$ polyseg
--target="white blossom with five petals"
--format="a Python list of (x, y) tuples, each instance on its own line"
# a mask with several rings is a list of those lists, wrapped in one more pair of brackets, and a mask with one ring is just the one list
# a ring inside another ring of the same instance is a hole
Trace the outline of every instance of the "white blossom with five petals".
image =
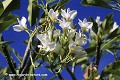
[(53, 21), (57, 20), (59, 15), (58, 11), (59, 10), (55, 11), (52, 9), (50, 9), (48, 13), (48, 15), (52, 21)]
[(62, 20), (59, 20), (59, 25), (63, 30), (64, 31), (69, 30), (67, 29), (71, 29), (72, 25), (71, 22), (67, 22), (66, 20), (62, 18)]
[(17, 18), (19, 25), (14, 25), (13, 27), (14, 31), (19, 32), (24, 31), (22, 30), (27, 30), (26, 24), (26, 20), (27, 21), (25, 17), (22, 17), (20, 21), (18, 18)]
[(80, 58), (86, 56), (87, 55), (85, 49), (84, 51), (83, 47), (79, 46), (77, 46), (75, 42), (71, 39), (69, 45), (69, 49), (70, 53), (75, 53), (76, 55), (75, 54), (76, 58)]
[(79, 18), (78, 20), (79, 20), (78, 24), (79, 24), (82, 30), (82, 32), (88, 32), (89, 30), (89, 28), (90, 30), (93, 25), (93, 23), (91, 22), (87, 22), (87, 21), (86, 17), (82, 22)]
[(59, 51), (61, 47), (60, 44), (54, 43), (56, 42), (51, 42), (48, 35), (45, 33), (43, 34), (37, 34), (37, 36), (36, 36), (40, 41), (42, 44), (43, 45), (38, 45), (39, 48), (44, 49), (45, 49), (46, 52), (50, 51), (57, 52)]
[(70, 8), (68, 8), (67, 11), (62, 9), (61, 10), (62, 12), (61, 13), (62, 17), (66, 19), (67, 21), (71, 21), (72, 20), (76, 17), (77, 13), (77, 11), (75, 10), (70, 11)]

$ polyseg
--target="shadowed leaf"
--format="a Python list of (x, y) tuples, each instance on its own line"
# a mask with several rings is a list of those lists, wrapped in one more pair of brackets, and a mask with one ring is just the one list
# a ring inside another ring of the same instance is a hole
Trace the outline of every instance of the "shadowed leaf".
[(3, 31), (8, 29), (11, 25), (16, 23), (17, 21), (18, 16), (9, 14), (9, 15), (5, 17), (1, 20), (0, 21), (0, 33)]
[(100, 7), (112, 9), (111, 8), (104, 0), (82, 0), (81, 4), (85, 6), (96, 6)]

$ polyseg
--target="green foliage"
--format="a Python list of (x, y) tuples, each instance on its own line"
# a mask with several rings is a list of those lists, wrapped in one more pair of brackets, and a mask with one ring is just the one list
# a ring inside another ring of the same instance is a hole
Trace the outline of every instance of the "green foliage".
[(78, 59), (74, 62), (76, 62), (76, 65), (81, 64), (85, 63), (83, 64), (87, 63), (86, 64), (89, 62), (89, 58), (88, 57), (85, 57)]
[(58, 3), (54, 4), (51, 6), (49, 7), (55, 10), (58, 10), (60, 13), (60, 10), (65, 8), (65, 5), (71, 0), (60, 0)]
[(109, 14), (103, 21), (101, 25), (101, 27), (103, 34), (102, 32), (103, 36), (105, 34), (109, 34), (110, 33), (110, 29), (112, 29), (114, 23), (113, 20), (113, 14)]
[(103, 0), (82, 0), (81, 4), (85, 6), (96, 6), (100, 7), (109, 8), (110, 10), (111, 7)]
[[(34, 74), (34, 68), (35, 67), (31, 66), (29, 72), (29, 74)], [(28, 76), (28, 80), (36, 80), (35, 76)]]
[(120, 74), (120, 64), (119, 66), (120, 62), (119, 60), (117, 61), (112, 63), (105, 67), (101, 74), (101, 78), (102, 78), (111, 74), (114, 76), (118, 76), (119, 78)]
[(2, 2), (4, 7), (4, 11), (2, 13), (0, 17), (0, 20), (3, 16), (4, 17), (10, 13), (12, 11), (20, 8), (20, 0), (6, 0)]
[(0, 0), (0, 15), (1, 15), (4, 9), (3, 6), (2, 2)]
[(98, 32), (98, 25), (95, 20), (91, 17), (89, 19), (92, 23), (93, 21), (93, 25), (92, 29), (95, 34), (99, 33)]
[(22, 56), (21, 58), (18, 53), (13, 49), (12, 50), (13, 54), (14, 54), (21, 64), (22, 60)]
[(30, 24), (30, 26), (33, 26), (37, 21), (38, 23), (39, 13), (40, 8), (38, 6), (38, 1), (36, 0), (29, 0), (28, 11), (29, 15), (28, 13), (28, 20)]
[[(6, 0), (2, 2), (0, 0), (0, 33), (3, 31), (8, 29), (11, 25), (16, 23), (17, 21), (17, 19), (16, 19), (18, 16), (10, 14), (10, 12), (14, 10), (19, 9), (20, 5), (20, 0)], [(14, 5), (14, 6), (13, 7), (13, 5)]]
[[(7, 60), (12, 73), (16, 72), (18, 73), (20, 70), (17, 72), (15, 65), (10, 54), (13, 53), (22, 65), (22, 63), (28, 63), (22, 66), (22, 68), (20, 67), (17, 69), (22, 69), (23, 73), (27, 71), (24, 71), (25, 68), (28, 68), (28, 74), (35, 74), (34, 70), (39, 67), (45, 62), (49, 63), (47, 64), (49, 65), (43, 66), (48, 69), (53, 73), (56, 74), (49, 80), (54, 80), (58, 77), (57, 74), (61, 72), (64, 68), (65, 70), (66, 66), (70, 66), (75, 67), (71, 65), (75, 62), (75, 66), (80, 65), (82, 65), (83, 70), (85, 70), (85, 69), (90, 62), (89, 61), (91, 57), (97, 55), (99, 52), (99, 57), (101, 58), (102, 53), (105, 50), (109, 52), (113, 52), (114, 53), (113, 50), (117, 50), (120, 49), (119, 45), (118, 47), (120, 32), (120, 28), (118, 28), (112, 32), (109, 31), (113, 28), (114, 23), (113, 18), (113, 14), (109, 14), (102, 22), (101, 25), (98, 25), (97, 21), (91, 17), (90, 16), (89, 21), (93, 23), (93, 25), (90, 31), (89, 46), (84, 50), (88, 53), (87, 57), (80, 57), (76, 58), (77, 53), (82, 53), (82, 50), (84, 51), (83, 47), (76, 42), (75, 41), (76, 36), (78, 32), (75, 29), (75, 34), (72, 38), (73, 42), (75, 42), (70, 44), (70, 42), (69, 38), (71, 38), (67, 33), (69, 32), (67, 28), (65, 34), (64, 31), (59, 34), (59, 36), (56, 32), (57, 37), (55, 40), (53, 37), (54, 31), (50, 34), (53, 34), (44, 37), (52, 36), (53, 39), (48, 40), (49, 46), (48, 44), (49, 48), (54, 48), (54, 45), (49, 43), (52, 42), (52, 41), (56, 43), (60, 44), (61, 50), (55, 51), (51, 49), (50, 51), (44, 50), (47, 48), (38, 48), (38, 45), (43, 46), (44, 41), (40, 43), (35, 37), (39, 32), (40, 34), (45, 33), (49, 34), (47, 32), (49, 28), (56, 29), (54, 24), (56, 24), (56, 21), (55, 23), (51, 21), (48, 15), (48, 11), (52, 8), (54, 11), (58, 10), (60, 14), (61, 13), (61, 9), (64, 9), (66, 4), (71, 0), (58, 0), (60, 1), (52, 0), (46, 0), (46, 4), (44, 4), (44, 2), (41, 4), (38, 3), (38, 0), (29, 0), (28, 11), (28, 20), (30, 24), (31, 27), (38, 23), (38, 20), (39, 22), (44, 24), (40, 24), (36, 26), (33, 31), (27, 30), (29, 34), (30, 39), (23, 42), (26, 44), (28, 44), (24, 56), (25, 61), (23, 60), (22, 59), (16, 51), (8, 46), (11, 42), (7, 41), (4, 41), (4, 40), (1, 34), (0, 37), (0, 52), (5, 56)], [(10, 12), (14, 10), (19, 9), (20, 4), (20, 0), (6, 0), (2, 2), (0, 2), (0, 33), (1, 33), (5, 30), (6, 30), (12, 25), (16, 23), (18, 16), (14, 15), (13, 16)], [(103, 77), (107, 76), (110, 78), (115, 78), (110, 76), (110, 74), (117, 76), (120, 76), (120, 61), (116, 61), (108, 65), (102, 72), (101, 77)], [(107, 8), (109, 8), (110, 10), (111, 6), (107, 3), (115, 0), (82, 0), (82, 4), (86, 6), (97, 6)], [(93, 71), (93, 65), (90, 65), (90, 69), (89, 74), (90, 72), (89, 79), (87, 80), (92, 80), (96, 77), (98, 76), (98, 70)], [(8, 68), (6, 68), (0, 71), (0, 75), (2, 75), (6, 73)], [(39, 21), (39, 10), (41, 9), (45, 10), (44, 11)], [(27, 76), (28, 80), (36, 80), (34, 76)], [(46, 80), (46, 77), (42, 77), (42, 80)], [(35, 61), (39, 60), (42, 62), (37, 62)], [(82, 36), (83, 33), (82, 32), (80, 36)], [(70, 75), (74, 76), (74, 73)], [(82, 49), (80, 50), (74, 50), (77, 49)], [(30, 59), (29, 56), (29, 52), (30, 54)], [(99, 66), (97, 65), (96, 69)], [(83, 39), (81, 42), (84, 41)], [(47, 43), (44, 45), (46, 46)], [(77, 48), (79, 47), (81, 47), (82, 48)], [(12, 7), (15, 6), (17, 7)], [(88, 38), (83, 38), (86, 39)], [(112, 55), (115, 56), (114, 54)], [(96, 62), (95, 65), (96, 67)]]
[(8, 29), (9, 27), (17, 22), (17, 18), (18, 16), (10, 14), (0, 20), (0, 33), (3, 32), (3, 31)]
[(120, 36), (120, 28), (117, 28), (117, 29), (113, 31), (113, 32), (109, 34), (108, 39), (111, 39), (115, 37), (116, 36)]

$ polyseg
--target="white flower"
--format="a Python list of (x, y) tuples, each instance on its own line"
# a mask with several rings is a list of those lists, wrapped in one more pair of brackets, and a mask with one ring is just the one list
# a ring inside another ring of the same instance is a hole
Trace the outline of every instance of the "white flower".
[(39, 48), (45, 49), (46, 52), (51, 51), (58, 52), (60, 50), (61, 46), (58, 44), (54, 42), (50, 42), (49, 36), (45, 33), (43, 34), (37, 34), (37, 36), (36, 36), (40, 41), (42, 44), (43, 45), (38, 45)]
[(25, 17), (22, 17), (20, 21), (18, 18), (17, 18), (19, 25), (14, 25), (13, 27), (14, 31), (19, 32), (24, 31), (22, 30), (27, 30), (26, 24), (26, 20), (27, 21)]
[(83, 32), (85, 32), (89, 31), (89, 28), (90, 30), (93, 25), (93, 23), (91, 22), (87, 22), (87, 21), (86, 17), (82, 22), (79, 18), (78, 20), (79, 20), (78, 24), (79, 24)]
[(66, 19), (68, 21), (72, 20), (76, 17), (77, 13), (77, 11), (75, 10), (70, 11), (70, 8), (69, 8), (66, 10), (68, 11), (61, 9), (62, 13), (61, 12), (62, 17)]
[[(37, 34), (37, 36), (36, 37), (39, 39), (43, 46), (41, 46), (42, 48), (47, 48), (48, 43), (50, 43), (50, 40), (46, 33), (43, 34)], [(39, 47), (40, 47), (40, 46)]]
[(56, 37), (60, 36), (60, 32), (61, 33), (59, 29), (55, 29), (57, 30), (54, 30), (53, 37), (58, 38)]
[(75, 40), (76, 45), (78, 45), (82, 46), (86, 44), (87, 43), (87, 39), (86, 35), (85, 35), (81, 33), (76, 33)]
[(65, 31), (71, 28), (72, 24), (71, 26), (71, 22), (68, 22), (64, 19), (60, 20), (59, 21), (59, 25), (63, 30), (64, 31)]
[(71, 39), (69, 45), (69, 50), (71, 53), (75, 53), (77, 58), (79, 57), (79, 58), (87, 55), (86, 54), (86, 53), (84, 49), (80, 46), (76, 46), (75, 42)]
[(52, 21), (53, 21), (57, 20), (59, 15), (58, 11), (59, 10), (55, 11), (52, 9), (50, 9), (48, 13), (48, 15)]
[(113, 27), (110, 31), (110, 33), (117, 29), (119, 26), (118, 24), (117, 26), (117, 22), (114, 22)]
[(96, 22), (98, 25), (98, 27), (101, 25), (102, 21), (100, 21), (100, 17), (98, 15), (96, 18)]

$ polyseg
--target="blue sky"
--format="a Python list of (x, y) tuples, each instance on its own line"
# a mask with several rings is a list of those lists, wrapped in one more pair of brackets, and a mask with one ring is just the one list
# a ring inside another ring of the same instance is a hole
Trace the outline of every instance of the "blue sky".
[[(74, 18), (74, 23), (78, 24), (76, 23), (78, 23), (78, 18), (82, 20), (85, 18), (89, 19), (87, 18), (91, 17), (96, 18), (98, 16), (102, 17), (101, 18), (102, 21), (109, 13), (114, 13), (114, 21), (116, 21), (120, 26), (120, 12), (114, 10), (102, 8), (96, 7), (86, 7), (81, 5), (80, 2), (82, 0), (71, 0), (66, 6), (66, 8), (70, 8), (72, 10), (77, 10), (78, 13), (75, 19)], [(28, 39), (29, 37), (24, 31), (19, 33), (18, 33), (14, 31), (13, 32), (12, 26), (10, 29), (3, 32), (4, 39), (7, 41), (14, 41), (14, 43), (10, 45), (13, 48), (18, 52), (20, 56), (23, 56), (23, 54), (25, 50), (26, 46), (23, 42), (23, 41)], [(20, 19), (23, 16), (27, 17), (26, 18), (28, 17), (27, 8), (28, 4), (28, 0), (21, 0), (21, 6), (20, 10), (17, 10), (12, 13), (19, 15)], [(109, 63), (113, 61), (114, 61), (114, 57), (110, 54), (109, 54), (105, 55), (105, 56), (101, 58), (99, 69), (100, 73), (102, 69)], [(45, 73), (49, 74), (48, 77), (48, 79), (52, 76), (54, 75), (46, 69), (45, 70), (42, 66), (42, 68), (38, 68), (40, 69), (36, 70), (36, 73)], [(78, 66), (75, 74), (77, 78), (77, 79), (81, 80), (83, 78), (80, 67)], [(1, 63), (4, 68), (7, 64), (7, 63), (4, 57), (0, 54), (0, 65)], [(68, 73), (64, 70), (62, 73), (62, 76), (65, 77), (66, 80), (68, 80), (70, 77)], [(13, 56), (13, 59), (17, 61), (18, 63), (17, 59)]]

